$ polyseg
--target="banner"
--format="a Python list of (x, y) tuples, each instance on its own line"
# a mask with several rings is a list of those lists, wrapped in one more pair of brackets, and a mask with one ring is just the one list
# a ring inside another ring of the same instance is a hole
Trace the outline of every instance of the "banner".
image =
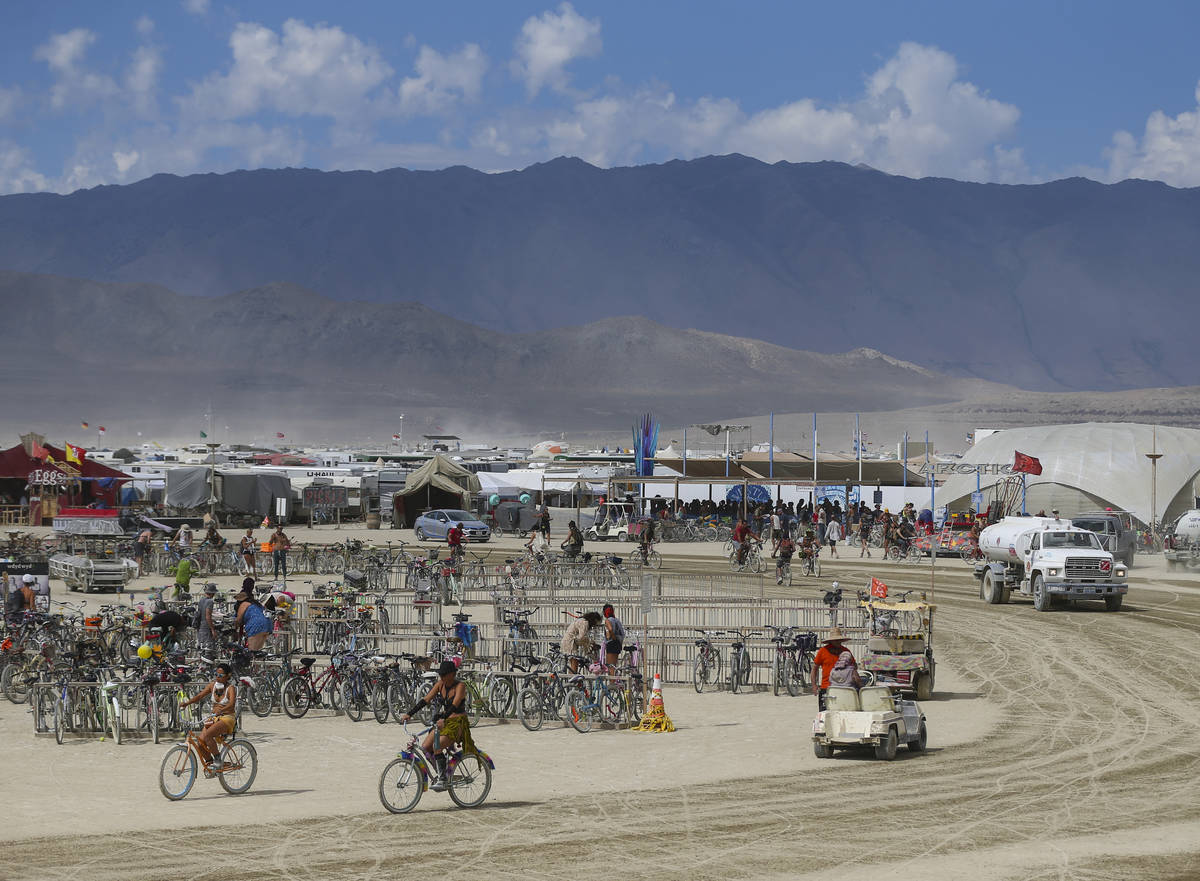
[(69, 443), (65, 443), (66, 461), (76, 464), (81, 464), (86, 455), (86, 450), (80, 447), (75, 446)]
[(872, 576), (870, 592), (873, 597), (882, 598), (886, 598), (888, 594), (888, 588), (886, 584)]
[(1020, 452), (1014, 451), (1014, 456), (1013, 471), (1017, 473), (1025, 473), (1037, 476), (1042, 474), (1042, 467), (1038, 459)]

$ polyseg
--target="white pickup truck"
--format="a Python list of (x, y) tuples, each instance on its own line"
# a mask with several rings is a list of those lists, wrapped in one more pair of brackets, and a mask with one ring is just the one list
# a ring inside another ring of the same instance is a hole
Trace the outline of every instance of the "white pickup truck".
[(1097, 536), (1092, 532), (1072, 526), (1069, 521), (1050, 517), (1009, 516), (987, 527), (980, 533), (979, 548), (985, 559), (976, 565), (974, 575), (980, 582), (980, 596), (989, 603), (1006, 603), (1012, 590), (1032, 598), (1037, 611), (1049, 611), (1055, 598), (1074, 600), (1103, 600), (1107, 611), (1119, 611), (1128, 588), (1125, 565), (1103, 549)]

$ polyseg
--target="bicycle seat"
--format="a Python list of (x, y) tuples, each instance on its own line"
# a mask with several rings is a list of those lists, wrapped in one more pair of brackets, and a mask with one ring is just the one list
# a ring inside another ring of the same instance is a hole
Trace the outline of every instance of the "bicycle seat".
[(311, 657), (303, 657), (299, 660), (302, 667), (311, 667), (316, 661), (316, 659)]
[(623, 652), (628, 653), (637, 652), (640, 648), (640, 646), (635, 645), (633, 646), (623, 646)]

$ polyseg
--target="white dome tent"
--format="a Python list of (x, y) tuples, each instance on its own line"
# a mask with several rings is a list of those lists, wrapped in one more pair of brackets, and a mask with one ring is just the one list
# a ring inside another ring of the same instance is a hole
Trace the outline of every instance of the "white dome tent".
[[(1156, 448), (1162, 455), (1157, 464), (1157, 517), (1160, 523), (1169, 522), (1184, 511), (1196, 506), (1195, 483), (1200, 470), (1200, 430), (1126, 423), (1082, 423), (1009, 429), (992, 434), (972, 447), (957, 464), (969, 466), (983, 464), (1012, 466), (1015, 450), (1041, 460), (1042, 475), (1027, 475), (1026, 508), (1029, 512), (1058, 510), (1066, 517), (1085, 510), (1109, 508), (1129, 511), (1144, 524), (1150, 523), (1152, 504), (1152, 465), (1146, 454)], [(954, 511), (969, 509), (976, 484), (975, 473), (955, 473), (936, 492), (936, 504)], [(979, 485), (985, 492), (1008, 474), (980, 474)]]

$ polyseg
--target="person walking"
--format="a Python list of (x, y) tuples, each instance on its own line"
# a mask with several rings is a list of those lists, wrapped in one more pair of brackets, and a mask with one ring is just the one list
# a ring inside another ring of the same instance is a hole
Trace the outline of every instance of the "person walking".
[(216, 584), (210, 582), (205, 585), (204, 595), (198, 602), (193, 624), (197, 632), (197, 642), (200, 653), (215, 651), (217, 644), (215, 623), (213, 619), (213, 612), (217, 588)]
[(274, 566), (274, 578), (278, 579), (282, 568), (283, 580), (286, 584), (287, 576), (287, 552), (291, 545), (291, 540), (284, 532), (281, 523), (271, 535), (270, 543)]
[(247, 528), (245, 533), (240, 540), (240, 552), (243, 562), (245, 571), (244, 574), (258, 578), (256, 563), (257, 542), (254, 537), (252, 528)]
[(144, 568), (144, 559), (149, 551), (152, 539), (152, 530), (147, 526), (140, 531), (135, 540), (133, 551), (135, 560), (137, 564), (137, 577), (142, 577), (145, 575)]
[(830, 551), (831, 558), (837, 558), (836, 545), (843, 538), (842, 525), (836, 517), (826, 525), (825, 538)]

